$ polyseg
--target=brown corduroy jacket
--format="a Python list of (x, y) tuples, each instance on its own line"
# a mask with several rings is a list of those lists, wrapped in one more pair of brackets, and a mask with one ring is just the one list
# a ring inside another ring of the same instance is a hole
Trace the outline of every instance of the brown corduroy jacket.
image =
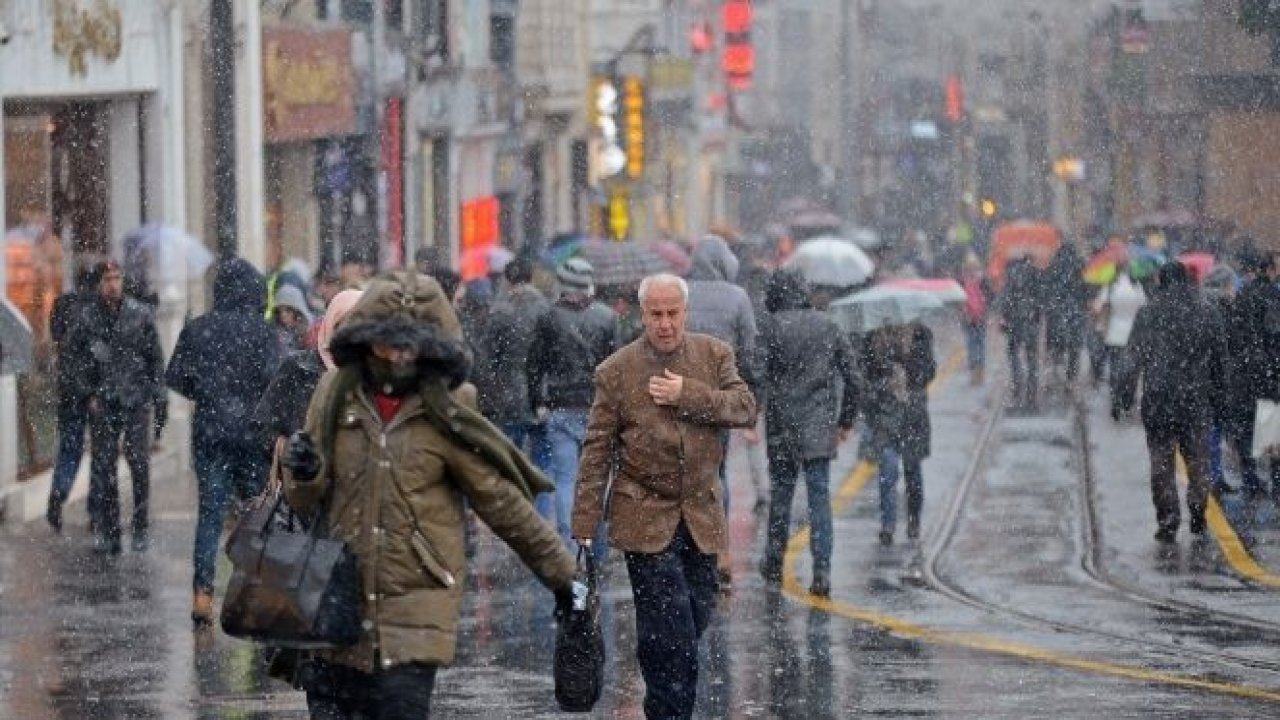
[[(572, 526), (575, 537), (591, 538), (605, 513), (604, 493), (612, 475), (613, 483), (608, 506), (611, 546), (624, 551), (656, 553), (668, 547), (682, 518), (702, 553), (716, 553), (725, 548), (726, 524), (718, 471), (723, 451), (720, 436), (725, 428), (755, 426), (756, 401), (739, 375), (731, 346), (710, 336), (689, 333), (678, 351), (661, 355), (642, 336), (604, 361), (596, 370), (594, 402), (589, 417), (579, 469)], [(677, 407), (658, 406), (648, 393), (649, 378), (669, 370), (685, 378)]]

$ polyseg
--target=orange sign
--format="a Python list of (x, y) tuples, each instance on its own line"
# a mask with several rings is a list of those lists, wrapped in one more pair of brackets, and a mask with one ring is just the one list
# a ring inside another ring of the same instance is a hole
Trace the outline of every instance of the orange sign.
[(311, 31), (294, 29), (263, 28), (264, 135), (267, 142), (285, 142), (314, 139), (349, 134), (355, 131), (355, 83), (351, 54), (351, 33), (346, 30)]

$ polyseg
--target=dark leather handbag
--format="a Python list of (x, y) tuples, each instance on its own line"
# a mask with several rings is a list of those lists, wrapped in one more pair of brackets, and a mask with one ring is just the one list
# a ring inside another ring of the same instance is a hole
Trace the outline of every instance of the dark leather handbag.
[(590, 550), (580, 547), (578, 553), (578, 566), (577, 581), (586, 588), (585, 597), (575, 596), (572, 608), (559, 619), (554, 651), (553, 666), (556, 699), (561, 710), (567, 712), (590, 712), (600, 697), (603, 686), (605, 651), (600, 615), (600, 601), (595, 561)]
[(243, 515), (227, 542), (226, 551), (234, 566), (219, 619), (223, 630), (229, 636), (266, 643), (278, 648), (319, 649), (354, 645), (360, 638), (360, 581), (355, 554), (345, 542), (325, 536), (323, 520), (327, 501), (308, 529), (288, 507), (278, 483), (272, 483)]

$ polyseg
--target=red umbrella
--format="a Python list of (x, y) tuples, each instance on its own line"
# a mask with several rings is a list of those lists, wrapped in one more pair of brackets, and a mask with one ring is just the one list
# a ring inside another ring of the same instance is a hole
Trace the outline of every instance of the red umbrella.
[(1177, 257), (1177, 261), (1187, 267), (1197, 284), (1202, 283), (1212, 270), (1216, 264), (1216, 260), (1211, 254), (1202, 252), (1193, 252), (1189, 253), (1185, 253)]
[(677, 243), (669, 240), (663, 240), (651, 244), (651, 249), (669, 265), (672, 272), (678, 275), (685, 275), (692, 266), (691, 258), (687, 251)]

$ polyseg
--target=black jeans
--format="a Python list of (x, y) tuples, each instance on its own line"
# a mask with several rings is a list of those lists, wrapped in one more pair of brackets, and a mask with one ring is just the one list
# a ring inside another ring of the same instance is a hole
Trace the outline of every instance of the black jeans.
[(698, 643), (713, 613), (718, 586), (716, 556), (702, 553), (692, 539), (685, 524), (681, 521), (668, 548), (656, 554), (628, 552), (626, 558), (634, 598), (638, 643), (637, 656), (646, 687), (644, 706), (646, 718), (653, 719), (691, 718), (694, 710), (698, 672)]
[(311, 720), (423, 720), (429, 716), (429, 705), (437, 669), (437, 665), (422, 663), (407, 663), (370, 674), (346, 667), (315, 660), (304, 672), (303, 686), (307, 689), (307, 702)]
[(146, 533), (148, 523), (150, 442), (151, 438), (150, 407), (144, 404), (138, 408), (104, 407), (90, 418), (91, 456), (91, 496), (100, 498), (95, 521), (99, 535), (109, 540), (117, 540), (121, 537), (120, 516), (120, 502), (117, 466), (121, 445), (130, 472), (133, 490), (133, 510), (132, 529), (135, 534)]
[(1151, 469), (1151, 491), (1158, 527), (1163, 530), (1176, 531), (1180, 523), (1180, 515), (1175, 470), (1175, 452), (1181, 452), (1186, 463), (1188, 478), (1187, 503), (1192, 531), (1203, 529), (1209, 486), (1208, 422), (1193, 423), (1180, 427), (1147, 428), (1146, 433)]
[(1036, 402), (1038, 386), (1038, 359), (1039, 341), (1038, 328), (1010, 330), (1006, 337), (1006, 347), (1009, 366), (1012, 378), (1013, 394), (1015, 404), (1032, 405)]

